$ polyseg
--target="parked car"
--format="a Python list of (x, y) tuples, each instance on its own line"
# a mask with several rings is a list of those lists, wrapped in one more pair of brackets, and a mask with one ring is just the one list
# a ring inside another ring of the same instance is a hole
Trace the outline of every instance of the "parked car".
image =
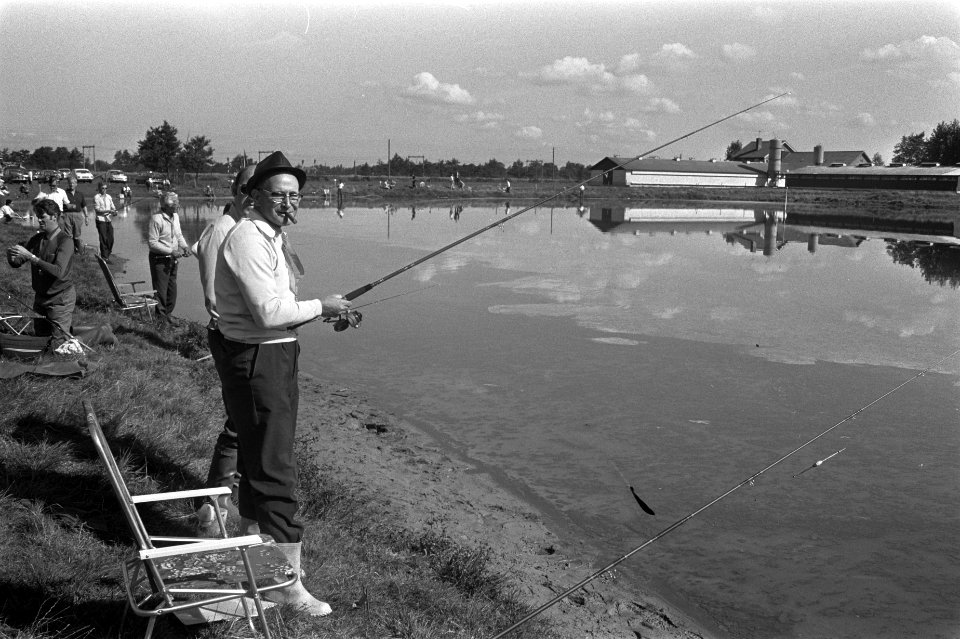
[(135, 180), (137, 184), (142, 184), (147, 185), (149, 180), (151, 185), (159, 186), (166, 177), (164, 174), (149, 171), (139, 175)]
[(63, 180), (67, 179), (70, 175), (73, 169), (63, 168), (57, 169), (59, 176), (59, 180)]
[(128, 179), (127, 175), (123, 171), (119, 170), (109, 170), (107, 173), (107, 181), (113, 183), (127, 183)]
[(60, 180), (60, 175), (58, 170), (54, 169), (45, 169), (37, 171), (33, 171), (33, 179), (45, 184), (52, 178), (58, 181)]
[(92, 172), (87, 169), (83, 168), (77, 168), (73, 169), (73, 173), (76, 177), (78, 182), (94, 182), (94, 176)]
[(31, 176), (30, 171), (22, 167), (12, 166), (8, 166), (3, 169), (2, 179), (6, 182), (13, 183), (26, 183), (31, 181)]

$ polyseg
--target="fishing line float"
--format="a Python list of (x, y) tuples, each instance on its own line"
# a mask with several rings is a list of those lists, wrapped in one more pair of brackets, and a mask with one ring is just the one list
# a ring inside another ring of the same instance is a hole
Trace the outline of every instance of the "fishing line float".
[[(896, 386), (784, 455), (697, 509), (686, 515), (646, 541), (590, 575), (547, 602), (543, 604), (517, 622), (490, 639), (500, 639), (523, 625), (586, 585), (675, 530), (690, 520), (735, 492), (745, 485), (752, 484), (757, 478), (845, 423), (927, 373), (940, 366), (942, 363), (960, 353), (960, 348)], [(842, 452), (842, 450), (814, 464), (814, 467)]]
[[(528, 211), (541, 206), (561, 196), (579, 189), (602, 175), (601, 173), (557, 192), (479, 229), (371, 282), (349, 292), (342, 296), (345, 300), (351, 301), (368, 292), (375, 287), (483, 233), (519, 216)], [(725, 121), (789, 94), (791, 92), (784, 92), (747, 107), (680, 136), (614, 166), (611, 170), (622, 167), (627, 163), (635, 161)], [(337, 318), (324, 318), (325, 323), (334, 323), (334, 331), (342, 331), (351, 326), (358, 328), (362, 318), (350, 315), (356, 311), (346, 311)], [(294, 329), (319, 319), (318, 317), (289, 327)]]

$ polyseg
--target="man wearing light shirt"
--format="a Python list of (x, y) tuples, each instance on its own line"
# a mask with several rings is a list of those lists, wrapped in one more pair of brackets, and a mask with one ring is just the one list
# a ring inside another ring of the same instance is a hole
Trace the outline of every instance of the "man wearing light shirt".
[[(221, 382), (227, 413), (238, 434), (240, 483), (238, 491), (242, 533), (256, 532), (271, 535), (294, 569), (299, 573), (304, 527), (295, 517), (298, 506), (296, 497), (297, 469), (294, 444), (298, 407), (298, 366), (299, 344), (292, 326), (318, 317), (333, 318), (350, 309), (350, 302), (337, 295), (302, 301), (295, 298), (297, 261), (284, 244), (283, 227), (295, 219), (306, 177), (303, 170), (292, 166), (282, 153), (276, 151), (258, 163), (245, 188), (254, 205), (247, 218), (239, 220), (224, 240), (217, 257), (214, 286), (220, 331), (211, 332), (211, 349)], [(298, 608), (315, 617), (331, 613), (330, 606), (312, 596), (299, 581), (287, 588), (265, 594), (266, 599)]]
[(100, 254), (103, 259), (111, 264), (111, 256), (114, 243), (114, 235), (111, 217), (117, 213), (112, 198), (107, 192), (107, 185), (101, 182), (98, 187), (98, 192), (94, 197), (95, 222), (99, 238), (100, 250)]
[[(225, 237), (241, 218), (247, 217), (249, 200), (245, 192), (245, 185), (255, 169), (252, 165), (240, 170), (230, 188), (234, 200), (226, 205), (222, 215), (204, 230), (193, 249), (198, 259), (200, 277), (207, 311), (210, 317), (208, 325), (208, 341), (215, 363), (223, 356), (215, 346), (223, 341), (219, 339), (219, 316), (216, 308), (215, 275), (217, 256)], [(238, 484), (237, 468), (238, 446), (236, 430), (228, 416), (215, 444), (208, 473), (207, 487), (227, 486), (234, 490)], [(205, 502), (197, 511), (198, 522), (203, 531), (216, 523), (215, 513), (211, 504)], [(229, 497), (223, 495), (220, 506), (229, 513), (230, 509)]]
[(169, 324), (173, 323), (172, 315), (177, 299), (177, 271), (179, 258), (191, 255), (191, 251), (182, 234), (177, 212), (178, 206), (178, 195), (169, 190), (160, 197), (160, 211), (152, 215), (148, 230), (149, 261), (152, 283), (158, 302), (158, 320), (162, 323)]

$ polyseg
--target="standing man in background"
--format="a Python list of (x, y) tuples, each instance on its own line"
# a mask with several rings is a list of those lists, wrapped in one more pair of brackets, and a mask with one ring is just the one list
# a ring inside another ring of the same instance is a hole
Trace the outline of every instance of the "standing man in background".
[(179, 258), (192, 255), (190, 249), (182, 234), (177, 212), (179, 199), (176, 193), (169, 191), (162, 194), (160, 201), (160, 211), (152, 215), (148, 231), (149, 264), (152, 282), (158, 302), (158, 321), (168, 325), (174, 323), (172, 313), (177, 301), (177, 270)]
[[(194, 248), (199, 264), (199, 271), (206, 309), (211, 318), (208, 324), (208, 341), (215, 364), (219, 367), (224, 354), (216, 347), (224, 342), (219, 334), (219, 315), (216, 304), (215, 275), (218, 251), (226, 236), (239, 220), (247, 217), (249, 200), (245, 192), (245, 187), (254, 170), (254, 165), (240, 169), (230, 189), (234, 199), (225, 205), (223, 214), (203, 231)], [(239, 481), (237, 457), (238, 453), (238, 443), (236, 430), (228, 415), (215, 444), (207, 479), (207, 487), (227, 486), (235, 489)], [(198, 523), (203, 530), (217, 522), (212, 504), (203, 503), (197, 512)], [(230, 513), (229, 497), (221, 496), (221, 508)]]
[[(297, 520), (297, 467), (294, 444), (298, 412), (298, 358), (300, 349), (293, 326), (319, 317), (333, 318), (348, 310), (351, 303), (338, 295), (298, 302), (295, 291), (299, 262), (288, 247), (283, 227), (294, 221), (306, 180), (305, 171), (292, 165), (279, 150), (258, 163), (245, 188), (254, 206), (248, 218), (239, 220), (226, 237), (218, 253), (215, 277), (216, 308), (219, 315), (219, 332), (212, 332), (211, 352), (221, 354), (215, 358), (229, 420), (235, 425), (239, 440), (239, 507), (242, 531), (249, 532), (255, 525), (261, 533), (271, 535), (296, 572), (300, 572), (303, 524)], [(330, 605), (315, 599), (299, 580), (287, 588), (265, 594), (268, 600), (293, 606), (315, 617), (331, 613)]]
[(112, 198), (107, 192), (107, 185), (101, 182), (98, 186), (98, 192), (94, 197), (95, 222), (99, 238), (100, 255), (107, 263), (112, 263), (111, 258), (114, 241), (114, 232), (111, 217), (117, 213)]
[(66, 216), (70, 218), (70, 230), (71, 228), (76, 253), (81, 256), (83, 252), (83, 244), (80, 239), (82, 227), (89, 224), (89, 215), (86, 203), (85, 197), (78, 189), (78, 181), (75, 175), (71, 172), (67, 178), (68, 186), (65, 192), (69, 201), (64, 205), (63, 210)]

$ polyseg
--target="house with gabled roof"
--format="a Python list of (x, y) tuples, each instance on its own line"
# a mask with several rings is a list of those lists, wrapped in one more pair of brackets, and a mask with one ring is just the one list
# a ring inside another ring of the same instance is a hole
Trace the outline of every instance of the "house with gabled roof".
[(755, 139), (734, 155), (730, 160), (744, 162), (755, 162), (770, 163), (771, 148), (779, 142), (781, 150), (780, 162), (781, 171), (785, 172), (808, 166), (826, 166), (830, 167), (849, 166), (871, 166), (872, 162), (869, 156), (863, 151), (826, 151), (818, 144), (812, 152), (794, 150), (786, 141)]

